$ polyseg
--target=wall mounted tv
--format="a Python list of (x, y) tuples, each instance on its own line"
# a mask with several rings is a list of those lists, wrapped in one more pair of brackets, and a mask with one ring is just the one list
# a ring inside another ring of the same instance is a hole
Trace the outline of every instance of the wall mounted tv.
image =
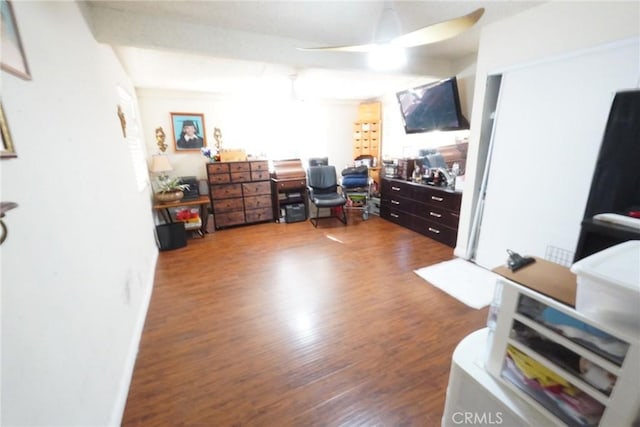
[(461, 111), (456, 76), (447, 79), (406, 90), (396, 93), (406, 133), (417, 133), (438, 130), (458, 130), (469, 129), (469, 122), (463, 115)]

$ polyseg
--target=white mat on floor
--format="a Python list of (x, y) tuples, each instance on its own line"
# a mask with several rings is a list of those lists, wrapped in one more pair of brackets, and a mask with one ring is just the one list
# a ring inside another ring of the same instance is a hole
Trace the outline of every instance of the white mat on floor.
[(492, 300), (496, 281), (499, 276), (497, 274), (478, 266), (471, 262), (459, 258), (452, 260), (443, 262), (416, 270), (414, 272), (428, 282), (467, 305), (476, 309), (480, 309), (490, 304)]

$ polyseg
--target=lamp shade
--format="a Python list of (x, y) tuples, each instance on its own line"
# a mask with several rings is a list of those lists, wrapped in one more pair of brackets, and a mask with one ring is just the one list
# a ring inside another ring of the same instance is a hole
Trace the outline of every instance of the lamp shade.
[(158, 173), (169, 172), (173, 170), (173, 169), (169, 161), (169, 158), (165, 155), (154, 155), (151, 160), (151, 164), (149, 170), (153, 173)]

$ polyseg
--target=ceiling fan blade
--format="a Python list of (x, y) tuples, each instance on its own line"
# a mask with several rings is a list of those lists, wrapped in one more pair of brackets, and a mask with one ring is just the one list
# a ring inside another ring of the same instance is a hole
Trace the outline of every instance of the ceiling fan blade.
[(484, 12), (484, 8), (479, 8), (470, 14), (460, 17), (434, 24), (398, 37), (392, 40), (390, 44), (407, 48), (434, 43), (451, 38), (460, 34), (470, 28), (480, 19)]
[(362, 52), (366, 53), (369, 52), (375, 48), (375, 44), (369, 44), (365, 45), (342, 46), (324, 47), (302, 48), (297, 48), (298, 50), (307, 51), (328, 51), (351, 52)]

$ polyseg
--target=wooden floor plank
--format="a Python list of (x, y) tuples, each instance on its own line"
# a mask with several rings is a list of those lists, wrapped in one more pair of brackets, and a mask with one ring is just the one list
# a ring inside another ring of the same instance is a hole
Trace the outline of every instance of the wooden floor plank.
[(440, 426), (452, 352), (459, 341), (469, 333), (484, 326), (488, 310), (473, 310), (423, 281), (413, 270), (453, 258), (452, 249), (425, 237), (374, 216), (366, 221), (352, 214), (347, 226), (332, 220), (321, 221), (317, 229), (308, 222), (285, 224), (269, 223), (216, 231), (202, 239), (190, 239), (186, 248), (161, 253), (157, 264), (155, 285), (123, 420), (124, 426), (204, 425), (227, 426), (342, 426), (347, 425)]

